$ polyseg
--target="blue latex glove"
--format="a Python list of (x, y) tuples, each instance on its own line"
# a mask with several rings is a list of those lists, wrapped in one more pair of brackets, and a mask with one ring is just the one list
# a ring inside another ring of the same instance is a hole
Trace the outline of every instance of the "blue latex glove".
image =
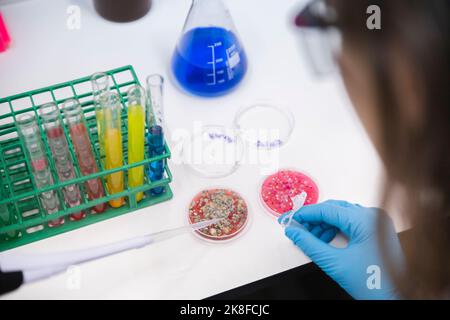
[[(394, 299), (398, 297), (381, 254), (377, 224), (377, 219), (381, 218), (382, 223), (386, 223), (387, 231), (388, 254), (393, 259), (396, 267), (403, 268), (404, 259), (401, 247), (391, 219), (376, 208), (367, 208), (344, 201), (329, 200), (319, 204), (305, 206), (295, 213), (292, 223), (285, 230), (285, 234), (289, 238), (326, 273), (333, 279), (355, 299)], [(329, 226), (334, 226), (344, 233), (349, 240), (347, 247), (343, 248), (337, 248), (328, 244), (336, 233), (336, 229)], [(322, 231), (318, 231), (317, 225), (321, 226)]]

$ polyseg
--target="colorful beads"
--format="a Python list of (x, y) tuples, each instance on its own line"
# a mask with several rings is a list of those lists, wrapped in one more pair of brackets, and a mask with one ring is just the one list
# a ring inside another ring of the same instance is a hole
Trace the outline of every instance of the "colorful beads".
[(225, 240), (233, 238), (243, 230), (248, 220), (248, 208), (244, 199), (237, 193), (228, 189), (210, 189), (199, 192), (193, 199), (189, 207), (189, 223), (193, 224), (202, 221), (221, 217), (226, 218), (216, 224), (195, 231), (201, 236), (207, 239), (214, 240)]

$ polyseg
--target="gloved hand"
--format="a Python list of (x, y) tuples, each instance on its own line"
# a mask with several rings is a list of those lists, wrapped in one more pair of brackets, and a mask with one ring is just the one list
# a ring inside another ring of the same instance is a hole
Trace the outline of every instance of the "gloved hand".
[[(383, 261), (380, 245), (377, 225), (379, 217), (386, 226), (387, 247), (388, 255), (393, 261), (397, 271), (404, 267), (404, 259), (401, 247), (391, 219), (376, 208), (367, 208), (344, 201), (329, 200), (319, 204), (305, 206), (295, 213), (292, 222), (285, 230), (285, 234), (289, 238), (326, 273), (333, 279), (355, 299), (394, 299), (399, 298), (394, 287), (386, 265)], [(346, 248), (337, 248), (328, 244), (334, 237), (336, 230), (329, 226), (334, 226), (344, 233), (349, 241)], [(321, 226), (321, 232), (317, 227), (317, 225)], [(280, 222), (284, 215), (279, 218)], [(312, 225), (316, 225), (316, 229)]]

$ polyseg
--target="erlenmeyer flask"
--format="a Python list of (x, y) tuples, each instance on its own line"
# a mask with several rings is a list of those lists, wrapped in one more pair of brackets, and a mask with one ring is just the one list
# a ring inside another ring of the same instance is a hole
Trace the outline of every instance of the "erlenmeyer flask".
[(221, 0), (193, 0), (192, 4), (183, 29), (182, 35), (177, 44), (172, 59), (172, 69), (174, 77), (180, 86), (190, 93), (201, 96), (212, 97), (226, 94), (236, 87), (245, 75), (247, 68), (247, 58), (236, 32), (231, 16)]

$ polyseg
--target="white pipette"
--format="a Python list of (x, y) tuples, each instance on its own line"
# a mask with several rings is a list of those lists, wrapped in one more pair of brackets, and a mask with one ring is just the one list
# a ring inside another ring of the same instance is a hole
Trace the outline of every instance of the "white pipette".
[(213, 224), (217, 223), (225, 218), (217, 218), (203, 221), (187, 226), (167, 230), (116, 242), (91, 248), (73, 251), (44, 254), (5, 254), (0, 256), (0, 279), (5, 278), (14, 273), (22, 272), (22, 283), (27, 283), (47, 278), (65, 271), (69, 266), (87, 262), (122, 252), (132, 249), (137, 249), (158, 242), (163, 241), (182, 234), (201, 229)]

